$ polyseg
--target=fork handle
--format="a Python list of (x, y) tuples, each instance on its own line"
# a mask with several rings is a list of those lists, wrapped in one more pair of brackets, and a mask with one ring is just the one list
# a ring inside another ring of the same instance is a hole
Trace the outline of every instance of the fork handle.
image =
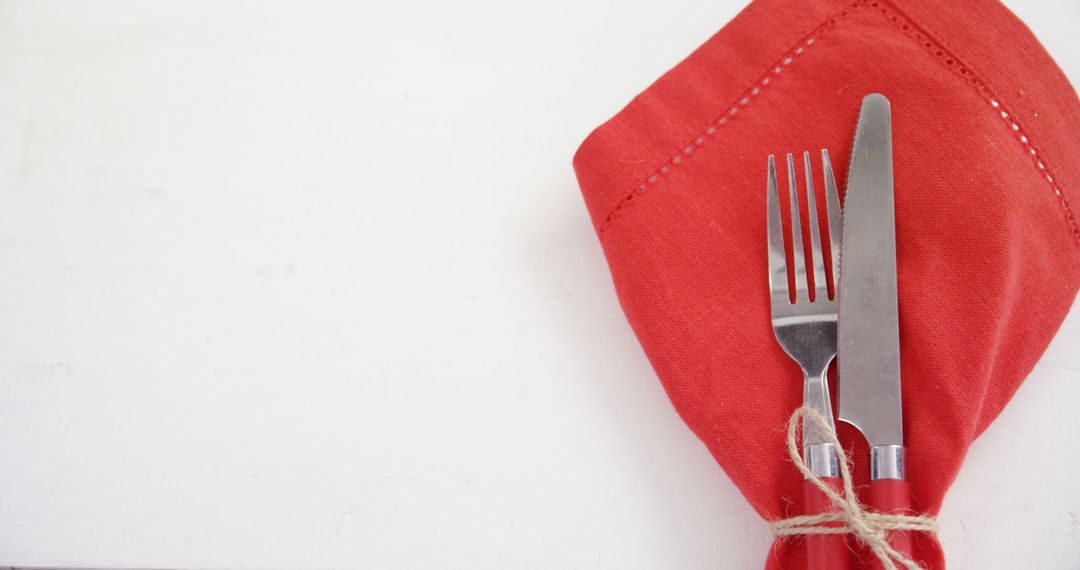
[[(819, 534), (808, 536), (806, 543), (807, 551), (807, 570), (847, 570), (849, 566), (849, 558), (850, 554), (846, 541), (846, 534)], [(835, 510), (835, 505), (831, 499), (809, 480), (804, 480), (803, 488), (804, 512), (807, 516), (831, 512)], [(839, 477), (821, 476), (821, 480), (839, 494), (843, 494), (843, 483)]]
[[(911, 514), (911, 489), (908, 481), (901, 479), (881, 479), (871, 480), (868, 495), (868, 505), (879, 512), (887, 514)], [(891, 531), (889, 535), (889, 543), (892, 547), (905, 556), (912, 557), (913, 547), (913, 540), (910, 531)], [(872, 557), (869, 566), (870, 570), (883, 570), (883, 565), (876, 557)]]

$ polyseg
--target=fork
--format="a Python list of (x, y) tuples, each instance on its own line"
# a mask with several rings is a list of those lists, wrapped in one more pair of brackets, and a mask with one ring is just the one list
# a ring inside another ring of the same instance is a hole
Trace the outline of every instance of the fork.
[[(809, 152), (803, 152), (813, 283), (809, 281), (802, 236), (793, 154), (787, 153), (787, 162), (790, 208), (791, 243), (793, 252), (794, 296), (790, 290), (788, 266), (781, 217), (775, 160), (773, 155), (768, 156), (767, 209), (767, 224), (772, 325), (776, 339), (785, 352), (798, 363), (803, 373), (803, 403), (816, 411), (835, 429), (826, 374), (836, 355), (838, 306), (835, 296), (829, 298)], [(816, 425), (803, 419), (803, 457), (812, 472), (838, 491), (842, 488), (837, 452), (834, 445), (828, 442)], [(831, 163), (827, 151), (822, 149), (822, 163), (828, 220), (825, 228), (829, 237), (832, 281), (837, 292), (839, 281), (839, 249), (841, 241), (841, 210)], [(807, 542), (808, 570), (848, 569), (848, 552), (843, 534), (810, 535)], [(804, 481), (803, 495), (805, 515), (821, 514), (832, 510), (832, 502), (809, 481)]]

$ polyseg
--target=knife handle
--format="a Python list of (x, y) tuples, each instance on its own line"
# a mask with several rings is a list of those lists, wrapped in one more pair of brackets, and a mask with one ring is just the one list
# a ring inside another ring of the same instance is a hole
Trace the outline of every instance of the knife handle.
[[(868, 497), (868, 505), (879, 512), (889, 514), (911, 514), (911, 490), (910, 485), (905, 479), (877, 479), (870, 482)], [(905, 556), (912, 557), (913, 547), (911, 531), (891, 531), (889, 535), (889, 542), (892, 547)], [(870, 562), (869, 567), (873, 570), (883, 570), (882, 564), (874, 557)]]
[[(806, 543), (807, 551), (807, 570), (847, 570), (849, 566), (849, 551), (844, 534), (820, 534), (808, 536)], [(835, 510), (835, 505), (831, 499), (809, 480), (804, 480), (803, 487), (804, 511), (806, 515), (813, 515), (831, 512)], [(839, 477), (831, 477), (823, 476), (819, 478), (838, 493), (843, 495), (843, 483)]]

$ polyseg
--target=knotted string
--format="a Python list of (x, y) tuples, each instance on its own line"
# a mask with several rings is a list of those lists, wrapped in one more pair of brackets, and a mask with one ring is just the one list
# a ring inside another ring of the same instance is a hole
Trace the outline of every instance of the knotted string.
[[(880, 561), (885, 570), (898, 570), (898, 566), (907, 570), (923, 570), (922, 566), (908, 556), (895, 550), (888, 542), (888, 531), (905, 531), (936, 532), (936, 519), (932, 517), (876, 513), (867, 511), (857, 498), (854, 488), (847, 456), (834, 431), (822, 415), (814, 409), (804, 406), (793, 412), (788, 424), (787, 445), (789, 456), (800, 472), (834, 503), (838, 510), (834, 512), (812, 515), (799, 516), (771, 522), (772, 530), (776, 536), (840, 534), (854, 534), (858, 541), (866, 545)], [(797, 435), (800, 419), (809, 419), (814, 425), (836, 449), (843, 486), (843, 495), (837, 492), (809, 469), (798, 448)]]

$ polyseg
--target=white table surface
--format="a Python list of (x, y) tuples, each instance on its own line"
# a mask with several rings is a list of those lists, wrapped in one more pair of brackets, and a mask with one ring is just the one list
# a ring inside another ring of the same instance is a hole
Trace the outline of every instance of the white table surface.
[[(45, 1), (0, 2), (0, 564), (209, 568), (518, 569), (677, 569), (760, 568), (771, 540), (767, 528), (675, 414), (622, 315), (571, 170), (570, 156), (586, 134), (730, 19), (743, 3), (699, 0), (668, 2), (445, 2)], [(998, 421), (975, 445), (941, 512), (941, 534), (954, 568), (1080, 568), (1080, 462), (1076, 408), (1080, 398), (1080, 311), (1075, 309), (1045, 357)], [(1023, 2), (1010, 1), (1074, 81), (1080, 79), (1080, 5), (1074, 0)]]

